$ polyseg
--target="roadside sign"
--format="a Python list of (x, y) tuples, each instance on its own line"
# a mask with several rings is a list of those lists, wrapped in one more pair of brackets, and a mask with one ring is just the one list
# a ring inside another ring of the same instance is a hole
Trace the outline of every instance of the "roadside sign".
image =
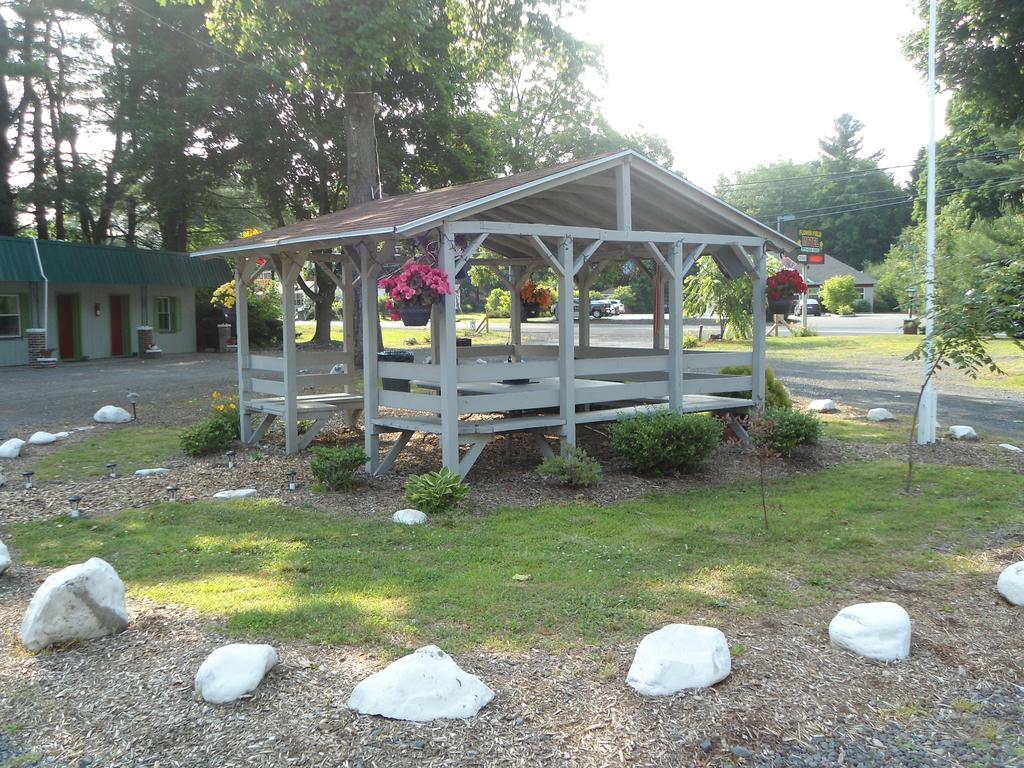
[(799, 263), (808, 263), (808, 255), (801, 252), (796, 254), (796, 261)]
[(824, 264), (825, 260), (825, 253), (815, 253), (805, 255), (801, 254), (806, 259), (806, 263), (813, 264)]
[(824, 254), (822, 236), (822, 231), (818, 230), (804, 229), (800, 229), (798, 235), (798, 240), (801, 253), (806, 254)]

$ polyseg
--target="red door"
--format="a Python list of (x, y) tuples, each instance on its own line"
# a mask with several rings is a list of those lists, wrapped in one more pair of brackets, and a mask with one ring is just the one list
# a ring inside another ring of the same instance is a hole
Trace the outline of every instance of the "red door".
[(75, 296), (67, 294), (57, 294), (59, 355), (60, 359), (66, 360), (75, 359), (75, 325), (77, 321), (75, 314)]
[(110, 303), (111, 356), (124, 356), (124, 330), (123, 325), (124, 321), (123, 310), (123, 297), (119, 296), (110, 296)]

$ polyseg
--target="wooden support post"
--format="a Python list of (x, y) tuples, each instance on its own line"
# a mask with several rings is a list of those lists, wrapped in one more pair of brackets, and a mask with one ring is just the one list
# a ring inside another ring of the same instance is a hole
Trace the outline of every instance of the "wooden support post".
[(664, 274), (661, 264), (656, 262), (654, 270), (654, 277), (652, 282), (653, 308), (653, 349), (660, 350), (665, 350), (664, 317)]
[(522, 318), (522, 305), (519, 295), (522, 284), (523, 276), (526, 271), (523, 267), (513, 266), (509, 268), (510, 274), (509, 284), (510, 298), (510, 341), (512, 346), (518, 349), (522, 343), (522, 334), (521, 330)]
[(379, 417), (379, 385), (377, 353), (377, 336), (374, 318), (377, 312), (377, 265), (369, 248), (361, 244), (357, 250), (359, 258), (360, 287), (362, 302), (363, 385), (364, 406), (364, 450), (369, 458), (366, 468), (368, 473), (375, 474), (379, 461), (379, 438), (375, 431), (374, 421)]
[(249, 258), (240, 255), (236, 260), (235, 275), (235, 292), (237, 360), (238, 380), (238, 404), (240, 423), (240, 438), (244, 445), (250, 443), (253, 438), (250, 419), (246, 412), (246, 403), (248, 399), (248, 371), (250, 364), (247, 293), (248, 280), (246, 276), (249, 269)]
[(282, 344), (284, 367), (285, 410), (284, 415), (286, 438), (286, 455), (293, 455), (299, 451), (298, 419), (297, 412), (297, 356), (295, 326), (295, 285), (303, 263), (296, 258), (285, 255), (280, 258), (280, 275), (282, 286), (282, 305), (283, 317)]
[(448, 276), (451, 293), (445, 297), (439, 313), (441, 317), (440, 328), (440, 403), (442, 461), (443, 465), (453, 472), (460, 473), (459, 438), (459, 419), (457, 379), (455, 268), (456, 252), (452, 237), (446, 230), (442, 235), (441, 241), (440, 268), (446, 272)]
[(753, 276), (752, 307), (753, 322), (752, 345), (752, 399), (759, 411), (763, 411), (765, 404), (765, 383), (766, 349), (765, 329), (766, 325), (765, 297), (766, 291), (766, 256), (763, 244), (758, 250), (755, 260), (755, 272)]
[(589, 293), (593, 280), (592, 270), (588, 267), (583, 267), (577, 274), (576, 281), (579, 293), (579, 346), (581, 349), (590, 347), (590, 315), (591, 307)]
[(355, 269), (351, 260), (343, 256), (342, 269), (342, 301), (343, 313), (342, 317), (344, 362), (346, 366), (347, 382), (353, 382), (352, 377), (356, 369), (355, 352), (357, 346), (355, 336), (356, 321), (355, 312), (357, 305), (355, 297)]
[(683, 324), (682, 312), (683, 294), (682, 290), (683, 268), (683, 243), (677, 242), (672, 247), (670, 258), (671, 271), (669, 293), (669, 398), (671, 410), (681, 410), (683, 403)]
[(558, 256), (562, 269), (559, 278), (559, 294), (560, 310), (558, 314), (559, 332), (559, 380), (560, 396), (559, 400), (560, 416), (564, 420), (563, 433), (563, 443), (576, 446), (575, 411), (575, 360), (574, 323), (572, 310), (573, 276), (573, 241), (571, 237), (562, 237), (558, 250)]
[(616, 206), (616, 225), (618, 230), (630, 232), (632, 228), (631, 199), (631, 183), (630, 166), (628, 161), (616, 167), (615, 172)]

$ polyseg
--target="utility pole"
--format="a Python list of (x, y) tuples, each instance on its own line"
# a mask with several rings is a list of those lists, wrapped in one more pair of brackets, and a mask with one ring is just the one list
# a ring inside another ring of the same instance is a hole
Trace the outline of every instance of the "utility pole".
[(934, 300), (935, 278), (935, 226), (936, 120), (935, 113), (937, 0), (930, 0), (929, 16), (928, 80), (929, 96), (929, 138), (927, 160), (926, 233), (925, 304), (926, 339), (925, 344), (925, 371), (926, 381), (918, 412), (917, 439), (918, 444), (933, 444), (936, 440), (937, 396), (931, 374), (934, 363), (934, 325), (935, 313)]

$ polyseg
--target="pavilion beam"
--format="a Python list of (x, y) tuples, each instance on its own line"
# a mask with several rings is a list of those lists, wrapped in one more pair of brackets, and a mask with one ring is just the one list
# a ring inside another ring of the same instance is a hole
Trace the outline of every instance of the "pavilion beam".
[(467, 246), (458, 257), (456, 261), (456, 273), (462, 270), (470, 260), (477, 252), (489, 235), (488, 233), (481, 233), (476, 236)]
[[(346, 258), (342, 262), (342, 319), (343, 341), (343, 355), (346, 368), (346, 391), (351, 391), (356, 369), (355, 360), (355, 336), (356, 332), (355, 313), (357, 306), (355, 290), (355, 268), (351, 260)], [(355, 414), (350, 411), (346, 411), (346, 422), (349, 427), (355, 427)]]
[(528, 237), (543, 260), (554, 270), (557, 275), (561, 275), (564, 271), (564, 269), (560, 259), (556, 259), (554, 255), (538, 235), (529, 235)]
[(457, 381), (456, 320), (455, 276), (456, 272), (456, 249), (452, 235), (445, 227), (442, 231), (440, 261), (439, 267), (448, 275), (450, 293), (444, 297), (440, 313), (439, 331), (441, 335), (439, 347), (440, 361), (440, 401), (442, 464), (455, 474), (460, 474), (459, 437), (459, 415)]
[(730, 246), (733, 251), (744, 265), (747, 267), (749, 272), (753, 274), (757, 271), (756, 265), (745, 248), (740, 245), (735, 243), (731, 243)]
[(653, 256), (656, 263), (663, 270), (671, 277), (673, 272), (671, 265), (659, 248), (654, 243), (648, 242), (644, 244), (649, 253)]
[(615, 167), (616, 217), (616, 226), (617, 230), (632, 231), (632, 203), (631, 180), (631, 164), (627, 161)]
[[(530, 270), (525, 267), (511, 267), (509, 273), (508, 283), (510, 292), (510, 344), (517, 349), (522, 345), (522, 332), (523, 312), (520, 291), (530, 277)], [(519, 358), (518, 350), (514, 354), (514, 360), (518, 362)]]
[(665, 350), (664, 307), (664, 268), (660, 262), (655, 262), (654, 277), (652, 282), (653, 294), (653, 321), (652, 325), (653, 337), (653, 349), (658, 350)]
[(671, 410), (680, 411), (683, 405), (683, 377), (684, 363), (683, 326), (682, 307), (683, 301), (682, 280), (684, 264), (683, 243), (677, 242), (672, 247), (670, 258), (672, 273), (669, 291), (669, 401)]
[(670, 244), (677, 242), (711, 245), (736, 245), (752, 247), (763, 246), (764, 238), (744, 235), (640, 230), (624, 230), (515, 222), (474, 220), (453, 222), (446, 225), (455, 233), (472, 234), (489, 233), (528, 237), (549, 237), (554, 238), (569, 237), (588, 240), (602, 239), (608, 242), (621, 242), (642, 243), (646, 242)]
[(362, 303), (363, 378), (364, 416), (364, 450), (369, 459), (365, 469), (371, 475), (376, 473), (380, 464), (379, 447), (379, 437), (376, 433), (375, 422), (379, 415), (379, 378), (378, 373), (376, 324), (374, 319), (377, 313), (377, 296), (376, 275), (378, 267), (369, 248), (362, 244), (356, 247), (359, 260), (360, 288)]
[(579, 273), (582, 268), (587, 264), (604, 242), (603, 240), (598, 239), (586, 247), (574, 261), (573, 269), (575, 273)]
[(753, 318), (752, 349), (752, 399), (759, 411), (763, 411), (765, 406), (766, 324), (766, 307), (765, 303), (766, 285), (766, 252), (763, 244), (755, 257), (755, 272), (752, 283), (752, 314)]
[(558, 359), (560, 396), (559, 401), (560, 416), (563, 421), (563, 444), (576, 446), (575, 403), (575, 363), (574, 324), (572, 308), (573, 282), (573, 239), (569, 237), (562, 237), (557, 251), (562, 268), (559, 275), (559, 300), (562, 305), (562, 311), (558, 312), (559, 336), (559, 355)]
[(236, 258), (235, 271), (235, 301), (238, 386), (238, 404), (240, 424), (240, 440), (247, 445), (252, 439), (251, 420), (245, 411), (249, 388), (250, 346), (248, 328), (247, 280), (246, 275), (251, 269), (250, 264), (255, 264), (256, 259), (241, 255)]

